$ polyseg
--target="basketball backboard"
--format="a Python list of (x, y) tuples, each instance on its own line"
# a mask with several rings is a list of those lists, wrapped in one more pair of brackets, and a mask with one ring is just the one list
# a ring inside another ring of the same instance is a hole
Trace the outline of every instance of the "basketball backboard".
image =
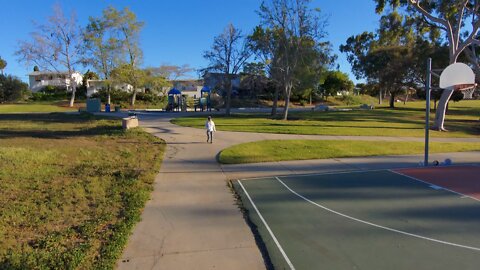
[(467, 64), (457, 62), (452, 64), (445, 68), (441, 74), (440, 79), (440, 88), (444, 89), (455, 86), (460, 85), (475, 85), (475, 75), (471, 68)]

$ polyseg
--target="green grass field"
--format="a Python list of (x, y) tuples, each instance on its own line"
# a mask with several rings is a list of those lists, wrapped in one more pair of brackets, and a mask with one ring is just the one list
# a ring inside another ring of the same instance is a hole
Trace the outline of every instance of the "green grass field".
[(77, 108), (71, 108), (63, 106), (58, 106), (60, 105), (50, 102), (35, 102), (37, 103), (14, 104), (0, 104), (0, 113), (39, 113), (56, 112), (77, 111)]
[[(270, 119), (267, 115), (250, 114), (234, 115), (230, 117), (215, 116), (215, 122), (218, 130), (233, 131), (290, 134), (331, 135), (372, 136), (424, 137), (425, 107), (424, 102), (410, 102), (405, 105), (401, 103), (396, 104), (397, 108), (393, 109), (382, 107), (371, 111), (357, 110), (349, 111), (311, 112), (290, 113), (287, 121)], [(446, 117), (445, 127), (451, 132), (441, 132), (431, 131), (431, 137), (476, 137), (480, 135), (480, 101), (471, 101), (451, 102), (449, 111)], [(200, 128), (204, 127), (204, 117), (188, 117), (171, 120), (174, 124)], [(432, 120), (435, 115), (431, 113)]]
[[(333, 141), (323, 140), (269, 140), (240, 144), (222, 150), (219, 156), (219, 162), (226, 164), (232, 164), (296, 160), (321, 159), (347, 157), (381, 156), (388, 155), (397, 155), (422, 154), (424, 150), (424, 143), (420, 142), (396, 142), (374, 141), (351, 141), (337, 140)], [(460, 152), (469, 151), (480, 151), (480, 143), (443, 143), (433, 142), (430, 146), (430, 153)]]
[(165, 146), (164, 142), (140, 130), (122, 131), (120, 120), (100, 119), (87, 115), (68, 115), (56, 113), (52, 114), (0, 114), (0, 269), (112, 269), (121, 253), (127, 241), (134, 224), (139, 221), (141, 211), (150, 194), (155, 175), (159, 170)]

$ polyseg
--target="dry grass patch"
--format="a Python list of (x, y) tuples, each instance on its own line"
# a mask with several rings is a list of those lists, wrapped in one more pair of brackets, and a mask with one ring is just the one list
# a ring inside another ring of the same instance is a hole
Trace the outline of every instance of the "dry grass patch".
[(111, 269), (120, 255), (133, 226), (139, 219), (141, 211), (149, 197), (155, 175), (159, 170), (165, 146), (164, 142), (140, 130), (122, 131), (120, 120), (101, 119), (85, 115), (43, 114), (0, 115), (0, 269)]

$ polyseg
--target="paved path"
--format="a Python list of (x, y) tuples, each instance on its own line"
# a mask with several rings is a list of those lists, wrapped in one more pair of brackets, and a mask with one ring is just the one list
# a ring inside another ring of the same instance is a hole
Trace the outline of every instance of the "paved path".
[[(161, 171), (156, 178), (152, 199), (146, 205), (141, 222), (137, 224), (121, 259), (118, 263), (118, 269), (265, 269), (265, 265), (251, 232), (236, 204), (235, 200), (227, 185), (227, 180), (251, 177), (275, 175), (317, 173), (337, 171), (376, 169), (417, 166), (424, 157), (418, 156), (355, 158), (277, 162), (257, 164), (221, 165), (216, 162), (216, 156), (222, 149), (238, 143), (269, 139), (340, 139), (402, 141), (422, 141), (422, 138), (380, 137), (320, 136), (227, 132), (220, 131), (216, 133), (213, 144), (207, 144), (204, 130), (177, 126), (170, 123), (171, 114), (140, 114), (141, 125), (153, 134), (167, 141), (167, 148)], [(480, 160), (480, 152), (437, 154), (431, 155), (431, 159), (444, 160), (447, 156), (457, 163), (474, 163)], [(480, 139), (432, 139), (436, 141), (480, 141)]]

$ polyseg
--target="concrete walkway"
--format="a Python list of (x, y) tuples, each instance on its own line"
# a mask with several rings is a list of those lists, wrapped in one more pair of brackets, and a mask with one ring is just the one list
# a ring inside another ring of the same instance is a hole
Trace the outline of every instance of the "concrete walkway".
[[(420, 156), (403, 156), (296, 161), (255, 164), (221, 165), (217, 163), (216, 156), (224, 148), (240, 143), (270, 139), (328, 139), (347, 140), (422, 141), (422, 138), (382, 137), (318, 136), (228, 132), (219, 131), (215, 135), (213, 144), (207, 144), (204, 130), (177, 126), (170, 123), (171, 114), (139, 114), (141, 124), (148, 131), (166, 141), (167, 147), (161, 171), (156, 178), (151, 199), (147, 204), (142, 215), (142, 221), (137, 224), (121, 259), (117, 264), (119, 269), (265, 269), (264, 261), (251, 232), (236, 204), (234, 197), (227, 185), (227, 180), (243, 178), (274, 175), (301, 174), (403, 167), (415, 167), (424, 158)], [(431, 159), (443, 160), (448, 157), (456, 163), (474, 163), (480, 161), (480, 152), (437, 154), (431, 155)], [(434, 139), (432, 141), (480, 141), (480, 139)]]

